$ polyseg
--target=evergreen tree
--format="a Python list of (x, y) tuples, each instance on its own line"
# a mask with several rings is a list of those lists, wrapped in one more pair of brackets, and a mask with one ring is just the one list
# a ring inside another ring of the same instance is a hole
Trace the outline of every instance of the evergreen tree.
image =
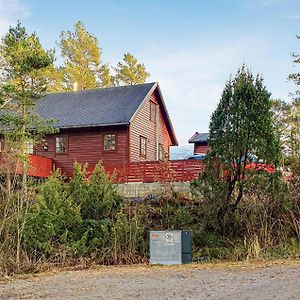
[(146, 71), (144, 64), (138, 63), (137, 59), (129, 53), (125, 53), (123, 58), (123, 62), (118, 63), (116, 68), (114, 68), (116, 73), (116, 74), (113, 79), (114, 81), (114, 85), (129, 85), (140, 84), (145, 83), (146, 79), (148, 78), (150, 74)]
[(209, 144), (212, 150), (211, 155), (217, 156), (221, 162), (230, 165), (235, 163), (244, 165), (244, 162), (254, 156), (266, 163), (277, 164), (280, 153), (278, 146), (278, 140), (275, 136), (271, 110), (272, 104), (269, 93), (266, 89), (263, 83), (263, 79), (258, 75), (254, 78), (250, 71), (243, 65), (234, 79), (227, 82), (220, 101), (217, 108), (211, 118), (209, 129)]
[[(208, 192), (214, 194), (209, 196), (218, 208), (216, 213), (219, 225), (223, 229), (226, 216), (229, 212), (234, 212), (243, 198), (245, 186), (247, 182), (255, 172), (255, 163), (277, 165), (280, 157), (279, 143), (274, 130), (272, 119), (270, 94), (266, 89), (263, 83), (263, 79), (259, 76), (254, 77), (244, 64), (238, 71), (234, 79), (230, 79), (226, 84), (219, 103), (212, 115), (209, 127), (209, 142), (210, 150), (205, 171), (198, 183), (195, 184), (196, 189)], [(248, 166), (253, 162), (254, 169)]]
[[(14, 216), (14, 229), (10, 236), (15, 237), (14, 246), (17, 268), (20, 267), (21, 244), (29, 203), (29, 195), (27, 179), (28, 162), (26, 153), (28, 144), (44, 133), (52, 132), (52, 128), (48, 127), (48, 122), (45, 122), (35, 114), (34, 107), (37, 100), (42, 97), (46, 90), (46, 81), (44, 75), (45, 70), (53, 65), (53, 52), (44, 50), (38, 38), (35, 34), (28, 35), (25, 29), (19, 22), (15, 28), (10, 27), (8, 32), (2, 40), (0, 46), (1, 75), (0, 94), (2, 114), (0, 119), (1, 123), (5, 126), (6, 130), (2, 129), (2, 133), (5, 137), (4, 149), (2, 149), (2, 168), (8, 157), (12, 158), (10, 162), (15, 163), (15, 169), (22, 165), (22, 179), (20, 191), (16, 192), (12, 190), (13, 182), (17, 181), (12, 178), (13, 173), (13, 169), (8, 168), (8, 175), (6, 179), (7, 184), (5, 188), (6, 194), (6, 207), (11, 207), (17, 212)], [(7, 152), (10, 156), (6, 156)]]
[(63, 73), (63, 77), (61, 89), (66, 90), (72, 90), (75, 83), (78, 90), (88, 89), (92, 88), (109, 86), (110, 82), (110, 76), (108, 67), (105, 65), (101, 65), (101, 50), (98, 44), (97, 38), (88, 32), (79, 20), (75, 25), (75, 31), (73, 32), (69, 31), (61, 33), (59, 47), (60, 45), (61, 52), (64, 62), (62, 69)]
[(44, 50), (38, 38), (35, 34), (28, 35), (25, 29), (19, 22), (15, 28), (10, 27), (8, 32), (2, 40), (0, 46), (0, 56), (2, 64), (1, 69), (0, 98), (3, 104), (1, 108), (4, 109), (1, 118), (2, 123), (11, 129), (4, 133), (13, 136), (15, 141), (17, 135), (21, 141), (26, 142), (26, 139), (34, 139), (45, 130), (47, 131), (47, 121), (43, 120), (36, 115), (34, 111), (35, 104), (38, 99), (44, 96), (47, 88), (47, 82), (45, 74), (49, 69), (53, 68), (54, 53), (53, 50), (47, 51)]

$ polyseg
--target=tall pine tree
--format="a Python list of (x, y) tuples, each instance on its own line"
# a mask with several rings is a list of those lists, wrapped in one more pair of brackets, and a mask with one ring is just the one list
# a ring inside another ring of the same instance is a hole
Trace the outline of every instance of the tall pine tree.
[(118, 63), (116, 68), (114, 68), (116, 74), (113, 79), (114, 85), (132, 85), (145, 83), (146, 79), (148, 78), (150, 74), (146, 71), (144, 64), (140, 63), (138, 63), (137, 59), (132, 55), (130, 53), (126, 53), (123, 58), (123, 62)]
[(98, 44), (98, 39), (87, 31), (82, 23), (79, 21), (75, 24), (74, 32), (68, 31), (61, 33), (59, 44), (64, 63), (62, 67), (59, 71), (63, 73), (61, 85), (58, 89), (72, 91), (75, 83), (78, 90), (89, 89), (99, 87), (105, 87), (110, 85), (110, 74), (108, 66), (101, 64), (101, 50)]

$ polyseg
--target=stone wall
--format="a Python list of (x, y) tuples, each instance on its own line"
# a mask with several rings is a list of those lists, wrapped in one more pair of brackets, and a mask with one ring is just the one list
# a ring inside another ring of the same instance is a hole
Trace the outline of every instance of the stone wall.
[(190, 187), (190, 182), (177, 182), (164, 184), (156, 182), (152, 183), (142, 183), (136, 182), (138, 183), (133, 183), (117, 184), (117, 189), (120, 194), (121, 195), (126, 198), (138, 198), (153, 197), (172, 192), (183, 196), (188, 198), (192, 198)]

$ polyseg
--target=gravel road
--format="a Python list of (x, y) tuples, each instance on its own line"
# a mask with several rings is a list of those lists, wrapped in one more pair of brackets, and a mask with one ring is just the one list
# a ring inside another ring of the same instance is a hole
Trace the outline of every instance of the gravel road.
[(60, 271), (56, 273), (41, 274), (22, 278), (17, 278), (0, 282), (0, 299), (173, 299), (295, 299), (300, 299), (300, 264), (287, 265), (246, 267), (237, 267), (223, 266), (219, 267), (195, 265), (166, 267), (152, 266), (106, 267), (77, 271)]

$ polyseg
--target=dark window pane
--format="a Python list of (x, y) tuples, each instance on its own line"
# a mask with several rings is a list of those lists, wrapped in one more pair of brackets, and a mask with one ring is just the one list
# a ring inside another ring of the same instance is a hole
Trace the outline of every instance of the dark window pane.
[(154, 102), (150, 101), (150, 120), (154, 122), (156, 121), (156, 104)]
[(147, 139), (144, 137), (140, 136), (140, 156), (145, 157), (147, 156)]
[(116, 148), (116, 135), (114, 134), (108, 134), (104, 135), (104, 150), (107, 151), (114, 151)]
[(67, 137), (56, 137), (56, 153), (66, 153), (67, 151)]

